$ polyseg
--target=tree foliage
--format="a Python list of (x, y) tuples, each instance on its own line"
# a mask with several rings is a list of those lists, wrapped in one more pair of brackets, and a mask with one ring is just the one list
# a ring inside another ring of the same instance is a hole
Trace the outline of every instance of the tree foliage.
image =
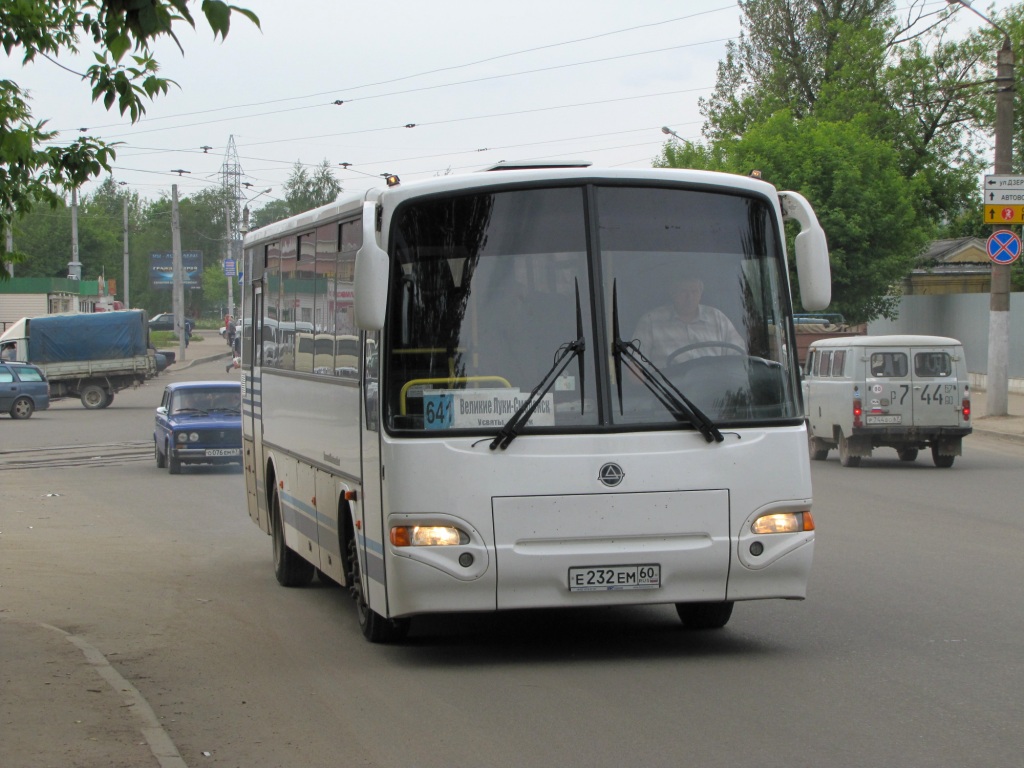
[[(155, 288), (150, 283), (150, 254), (172, 251), (171, 219), (172, 202), (169, 195), (147, 202), (109, 177), (80, 201), (78, 218), (79, 254), (84, 276), (91, 280), (102, 276), (117, 281), (117, 296), (123, 299), (124, 209), (127, 204), (129, 222), (128, 235), (131, 306), (145, 309), (152, 314), (170, 310), (171, 296), (167, 287)], [(199, 316), (221, 310), (226, 302), (226, 280), (221, 269), (221, 259), (225, 252), (226, 230), (225, 215), (228, 198), (222, 189), (215, 187), (178, 200), (182, 251), (202, 251), (204, 266), (201, 290), (186, 291), (186, 314)], [(17, 268), (18, 277), (64, 277), (71, 257), (71, 209), (61, 200), (55, 209), (40, 206), (14, 223), (14, 234), (21, 250), (29, 256)]]
[[(174, 82), (158, 75), (159, 67), (150, 46), (160, 38), (169, 37), (181, 48), (174, 29), (182, 23), (195, 27), (189, 0), (63, 0), (59, 2), (5, 2), (0, 5), (0, 39), (8, 57), (19, 53), (24, 64), (43, 57), (57, 64), (58, 59), (90, 49), (96, 62), (77, 75), (89, 81), (92, 100), (101, 102), (107, 110), (115, 108), (134, 122), (144, 114), (146, 101), (165, 93)], [(64, 202), (64, 193), (109, 170), (117, 152), (114, 146), (90, 137), (79, 137), (69, 143), (52, 143), (58, 136), (32, 114), (29, 97), (14, 80), (0, 79), (0, 235), (4, 235), (15, 219), (28, 213), (40, 202), (58, 210)], [(216, 38), (227, 36), (233, 12), (238, 12), (258, 26), (259, 21), (251, 11), (216, 0), (201, 0), (200, 8)], [(7, 278), (4, 256), (0, 255), (0, 279)]]
[(329, 161), (325, 159), (311, 172), (298, 160), (294, 165), (292, 171), (284, 185), (285, 199), (272, 201), (256, 210), (253, 215), (252, 228), (265, 226), (276, 221), (334, 202), (343, 189), (336, 177)]
[[(965, 211), (978, 209), (978, 174), (988, 165), (992, 147), (984, 140), (994, 121), (991, 81), (996, 49), (993, 30), (985, 26), (958, 42), (947, 38), (951, 9), (915, 0), (899, 9), (892, 0), (739, 0), (744, 29), (739, 40), (729, 44), (719, 67), (715, 90), (700, 106), (705, 119), (703, 143), (667, 143), (655, 165), (719, 169), (745, 173), (756, 167), (777, 186), (800, 190), (815, 206), (829, 239), (833, 268), (833, 308), (855, 322), (893, 313), (896, 298), (891, 292), (932, 238), (945, 234), (965, 222)], [(999, 21), (1019, 41), (1024, 30), (1024, 13), (1015, 5)]]

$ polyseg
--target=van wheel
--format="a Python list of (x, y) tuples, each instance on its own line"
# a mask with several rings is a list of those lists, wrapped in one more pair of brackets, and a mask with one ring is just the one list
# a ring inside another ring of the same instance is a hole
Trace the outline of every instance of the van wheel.
[(829, 452), (828, 446), (819, 438), (813, 437), (808, 426), (808, 442), (810, 458), (816, 461), (821, 461), (826, 460)]
[(10, 410), (11, 419), (27, 419), (34, 413), (34, 406), (31, 400), (27, 397), (19, 397), (14, 402)]
[(275, 488), (271, 503), (271, 519), (274, 567), (276, 580), (284, 587), (300, 587), (308, 585), (312, 581), (315, 571), (314, 566), (288, 547), (285, 541), (279, 494)]
[(839, 440), (839, 452), (840, 462), (843, 467), (856, 467), (860, 465), (861, 457), (856, 455), (851, 455), (849, 440), (846, 436), (841, 436)]
[(902, 449), (897, 449), (899, 460), (906, 462), (914, 462), (917, 458), (919, 452), (917, 448), (906, 448)]
[(731, 617), (734, 605), (732, 601), (725, 602), (697, 603), (679, 603), (675, 605), (677, 613), (685, 628), (693, 630), (706, 630), (719, 629), (725, 626)]
[(937, 445), (933, 444), (931, 447), (933, 461), (936, 467), (941, 468), (947, 468), (952, 467), (955, 457), (954, 455), (943, 455), (939, 453), (939, 449)]
[(84, 386), (80, 393), (80, 399), (83, 405), (87, 409), (99, 409), (105, 407), (107, 403), (107, 393), (101, 386), (94, 384)]

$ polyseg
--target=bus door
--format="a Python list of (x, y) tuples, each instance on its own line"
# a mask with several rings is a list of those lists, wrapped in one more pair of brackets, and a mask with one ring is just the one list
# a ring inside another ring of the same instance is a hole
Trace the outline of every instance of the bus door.
[(269, 514), (267, 509), (265, 483), (265, 471), (262, 460), (263, 450), (261, 371), (263, 362), (263, 283), (258, 281), (251, 284), (251, 292), (246, 297), (250, 303), (249, 312), (243, 311), (242, 365), (243, 387), (243, 448), (246, 490), (249, 499), (248, 508), (255, 522), (266, 532), (270, 532)]
[(387, 614), (384, 562), (384, 542), (387, 537), (384, 527), (384, 507), (380, 437), (380, 361), (378, 351), (379, 332), (360, 334), (362, 359), (361, 400), (361, 437), (360, 446), (361, 502), (355, 510), (355, 521), (362, 529), (356, 531), (368, 605), (383, 616)]

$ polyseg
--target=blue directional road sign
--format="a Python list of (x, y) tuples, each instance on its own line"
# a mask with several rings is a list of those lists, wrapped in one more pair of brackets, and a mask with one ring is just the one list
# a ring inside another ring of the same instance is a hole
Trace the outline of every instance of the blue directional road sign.
[(1021, 239), (1014, 232), (1007, 230), (998, 230), (989, 237), (986, 245), (988, 255), (991, 261), (997, 264), (1011, 264), (1020, 256), (1022, 249)]

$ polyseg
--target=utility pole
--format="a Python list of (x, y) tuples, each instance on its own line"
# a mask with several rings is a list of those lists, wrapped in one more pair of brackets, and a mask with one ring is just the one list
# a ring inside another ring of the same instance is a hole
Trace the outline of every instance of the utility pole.
[[(993, 263), (991, 269), (988, 360), (986, 387), (986, 408), (988, 416), (1004, 416), (1008, 414), (1008, 387), (1011, 265)], [(1008, 34), (997, 57), (996, 93), (995, 154), (994, 174), (1009, 174), (1013, 173), (1012, 160), (1014, 78), (1014, 56)]]
[(125, 309), (130, 309), (129, 274), (129, 253), (128, 236), (129, 232), (128, 225), (128, 200), (127, 197), (123, 200), (123, 296)]
[(179, 340), (178, 360), (184, 361), (186, 348), (185, 339), (184, 306), (184, 289), (180, 226), (180, 217), (177, 184), (172, 186), (172, 215), (173, 285), (173, 301), (174, 323)]
[[(232, 224), (232, 207), (229, 203), (225, 208), (226, 214), (225, 262), (229, 259), (233, 258), (233, 252), (234, 234)], [(233, 292), (234, 276), (226, 276), (227, 284), (227, 301), (228, 305), (226, 314), (232, 318), (232, 323), (234, 320), (234, 301)]]
[[(14, 251), (13, 238), (13, 233), (10, 224), (6, 229), (6, 252), (9, 256)], [(14, 278), (14, 266), (12, 261), (8, 260), (6, 265), (9, 276)], [(11, 221), (13, 224), (13, 215)]]
[[(1010, 322), (1010, 265), (993, 263), (991, 267), (988, 359), (986, 377), (986, 416), (1004, 416), (1008, 414), (1009, 330)], [(1014, 57), (1009, 33), (993, 20), (973, 7), (970, 0), (946, 0), (950, 6), (960, 6), (970, 11), (1004, 36), (1003, 45), (997, 56), (996, 85), (995, 155), (994, 174), (1012, 174), (1013, 107), (1014, 91)], [(994, 225), (994, 230), (1001, 229), (1003, 225)]]
[(78, 195), (77, 188), (73, 188), (72, 191), (72, 259), (68, 266), (68, 278), (75, 280), (80, 280), (82, 272), (82, 265), (79, 259), (78, 226)]

